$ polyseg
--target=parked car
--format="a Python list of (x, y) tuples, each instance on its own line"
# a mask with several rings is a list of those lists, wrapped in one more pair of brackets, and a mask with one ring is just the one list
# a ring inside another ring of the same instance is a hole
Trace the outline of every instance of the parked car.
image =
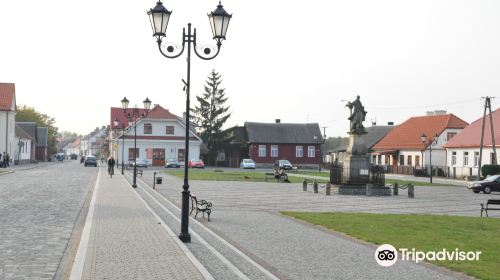
[(180, 164), (178, 160), (176, 159), (167, 159), (166, 163), (165, 164), (165, 168), (180, 168)]
[(287, 160), (276, 160), (275, 165), (274, 163), (274, 168), (277, 169), (292, 170), (293, 167), (291, 163)]
[(474, 193), (478, 193), (482, 191), (483, 193), (488, 194), (492, 192), (493, 191), (499, 191), (500, 193), (500, 175), (492, 175), (494, 176), (490, 176), (485, 179), (481, 181), (477, 181), (473, 182), (468, 185), (468, 189), (472, 190)]
[(132, 160), (131, 160), (129, 165), (132, 167), (133, 167), (135, 163), (136, 165), (136, 167), (142, 167), (147, 168), (148, 166), (148, 160), (143, 158), (137, 158), (135, 162)]
[(240, 164), (240, 168), (247, 169), (255, 169), (256, 167), (255, 162), (251, 159), (243, 159), (241, 163)]
[(203, 161), (198, 159), (199, 160), (189, 160), (188, 165), (189, 168), (205, 168), (205, 166)]
[(70, 157), (71, 160), (77, 160), (78, 156), (77, 154), (71, 154)]
[(90, 166), (98, 167), (97, 166), (97, 158), (96, 160), (95, 156), (87, 155), (85, 158), (84, 165), (85, 167)]

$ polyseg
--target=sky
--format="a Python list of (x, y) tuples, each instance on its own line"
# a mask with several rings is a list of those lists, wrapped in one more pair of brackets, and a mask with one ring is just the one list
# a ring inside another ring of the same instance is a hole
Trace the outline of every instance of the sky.
[[(207, 62), (192, 56), (191, 97), (193, 107), (196, 95), (203, 94), (203, 86), (212, 68), (221, 74), (232, 115), (226, 126), (243, 125), (245, 121), (273, 122), (277, 119), (292, 123), (316, 122), (325, 129), (326, 136), (346, 136), (349, 126), (348, 111), (343, 100), (353, 101), (359, 94), (367, 112), (365, 127), (375, 120), (379, 126), (391, 121), (398, 124), (413, 116), (423, 115), (429, 110), (446, 110), (470, 123), (483, 115), (481, 96), (499, 97), (492, 100), (493, 109), (497, 109), (500, 93), (500, 2), (496, 0), (377, 0), (246, 1), (222, 0), (223, 7), (233, 16), (219, 56)], [(97, 126), (108, 125), (110, 121), (110, 107), (121, 107), (120, 100), (125, 96), (140, 107), (146, 97), (181, 117), (186, 104), (182, 81), (186, 75), (186, 53), (176, 59), (166, 59), (159, 53), (146, 12), (155, 5), (155, 1), (113, 1), (101, 0), (69, 1), (1, 0), (0, 5), (0, 82), (16, 83), (17, 104), (32, 106), (38, 111), (55, 118), (59, 130), (87, 134)], [(168, 0), (163, 3), (172, 13), (167, 31), (167, 41), (181, 45), (183, 28), (192, 23), (197, 29), (199, 46), (214, 45), (207, 14), (216, 8), (217, 0)]]

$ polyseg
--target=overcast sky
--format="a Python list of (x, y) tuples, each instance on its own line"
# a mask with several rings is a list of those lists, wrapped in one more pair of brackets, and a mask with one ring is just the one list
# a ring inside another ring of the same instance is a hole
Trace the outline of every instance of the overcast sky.
[[(422, 1), (385, 0), (299, 1), (292, 0), (254, 1), (223, 0), (224, 8), (233, 15), (220, 55), (211, 62), (192, 57), (192, 96), (201, 94), (207, 76), (213, 68), (222, 75), (232, 114), (228, 125), (242, 125), (245, 121), (272, 122), (278, 117), (284, 122), (317, 122), (326, 128), (327, 136), (346, 136), (348, 111), (340, 100), (354, 100), (358, 93), (368, 113), (366, 127), (375, 119), (379, 125), (393, 120), (397, 125), (412, 116), (424, 115), (426, 111), (444, 109), (470, 122), (482, 116), (481, 95), (500, 96), (500, 0), (442, 0)], [(60, 130), (86, 134), (98, 126), (109, 124), (110, 106), (120, 106), (120, 100), (125, 96), (134, 104), (141, 105), (146, 97), (179, 115), (184, 111), (185, 101), (181, 80), (186, 76), (186, 55), (176, 59), (166, 59), (159, 54), (145, 11), (155, 5), (154, 1), (117, 1), (97, 0), (75, 1), (49, 0), (1, 0), (0, 5), (0, 82), (16, 83), (17, 103), (29, 105), (55, 118)], [(190, 21), (198, 30), (198, 46), (213, 44), (207, 13), (215, 9), (218, 0), (170, 0), (163, 3), (173, 11), (167, 31), (168, 40), (180, 44), (182, 29)], [(492, 102), (495, 110), (499, 98)]]

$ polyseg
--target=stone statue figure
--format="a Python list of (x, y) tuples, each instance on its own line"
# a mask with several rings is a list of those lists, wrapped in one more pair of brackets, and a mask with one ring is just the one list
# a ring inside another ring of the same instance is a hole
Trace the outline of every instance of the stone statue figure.
[(360, 96), (358, 95), (356, 99), (352, 102), (348, 102), (346, 105), (350, 110), (350, 117), (347, 119), (350, 120), (350, 132), (354, 134), (364, 134), (365, 130), (363, 124), (362, 124), (365, 119), (365, 117), (367, 113), (364, 109), (364, 107), (361, 102), (360, 100)]

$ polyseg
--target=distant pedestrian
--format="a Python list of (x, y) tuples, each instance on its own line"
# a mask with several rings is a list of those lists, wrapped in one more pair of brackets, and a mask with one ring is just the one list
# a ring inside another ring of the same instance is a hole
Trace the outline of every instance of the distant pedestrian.
[(7, 167), (11, 166), (10, 165), (10, 157), (8, 153), (7, 153), (5, 158), (6, 166)]
[(108, 172), (111, 178), (114, 173), (115, 160), (113, 156), (110, 156), (107, 161), (108, 168)]
[(3, 166), (3, 163), (2, 154), (0, 154), (0, 168), (4, 167)]

